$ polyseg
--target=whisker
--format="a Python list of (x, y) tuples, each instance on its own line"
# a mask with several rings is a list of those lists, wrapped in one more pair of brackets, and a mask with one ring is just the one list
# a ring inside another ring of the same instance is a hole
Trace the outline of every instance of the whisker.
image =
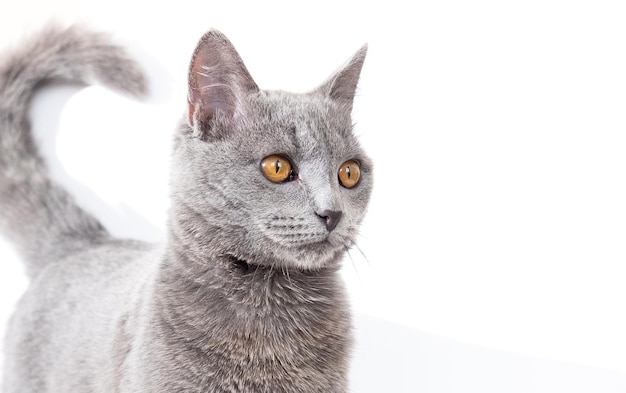
[(253, 275), (252, 282), (257, 282), (255, 281), (256, 279), (256, 275), (259, 270), (262, 270), (259, 268), (261, 267), (257, 265), (257, 267), (256, 265), (254, 271)]
[(370, 261), (362, 250), (356, 242), (354, 245), (366, 261), (371, 268), (372, 265)]
[(284, 266), (281, 266), (281, 270), (282, 270), (284, 276), (286, 276), (289, 283), (292, 288), (294, 286), (292, 281), (291, 280), (289, 272), (289, 268)]
[(268, 294), (272, 291), (270, 291), (271, 284), (273, 277), (273, 270), (275, 266), (275, 262), (271, 261), (273, 262), (270, 265), (270, 269), (267, 275), (266, 287)]
[(275, 266), (275, 262), (273, 260), (272, 263), (270, 265), (270, 269), (268, 274), (268, 278), (272, 277), (273, 270)]
[(351, 263), (358, 278), (359, 277), (360, 279), (359, 273), (353, 258), (350, 252), (350, 248), (346, 246), (345, 247), (345, 248), (349, 257), (351, 261)]

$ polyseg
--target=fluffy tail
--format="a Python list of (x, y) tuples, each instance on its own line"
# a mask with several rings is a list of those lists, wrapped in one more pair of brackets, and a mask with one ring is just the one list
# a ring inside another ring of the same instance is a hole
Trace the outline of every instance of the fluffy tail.
[(0, 57), (0, 234), (14, 243), (26, 264), (28, 274), (32, 279), (49, 262), (109, 236), (101, 224), (92, 216), (81, 209), (66, 191), (50, 179), (45, 165), (33, 141), (28, 116), (30, 103), (33, 95), (40, 86), (52, 82), (88, 84), (95, 82), (135, 95), (142, 95), (146, 89), (145, 79), (138, 67), (121, 48), (111, 44), (104, 35), (73, 27), (68, 29), (48, 28), (32, 40), (20, 46), (18, 50)]

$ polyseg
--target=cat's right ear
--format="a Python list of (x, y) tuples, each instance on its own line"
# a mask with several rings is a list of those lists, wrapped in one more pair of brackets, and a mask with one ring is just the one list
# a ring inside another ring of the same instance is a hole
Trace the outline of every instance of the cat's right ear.
[(210, 30), (200, 40), (193, 54), (189, 70), (188, 85), (188, 123), (195, 135), (207, 140), (219, 137), (219, 131), (214, 128), (216, 120), (232, 121), (245, 114), (246, 98), (249, 94), (260, 91), (234, 47), (222, 33), (216, 30)]

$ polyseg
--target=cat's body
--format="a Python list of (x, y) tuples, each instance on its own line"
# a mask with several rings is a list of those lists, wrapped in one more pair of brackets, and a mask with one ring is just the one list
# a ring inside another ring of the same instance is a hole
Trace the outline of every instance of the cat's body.
[[(9, 325), (6, 346), (3, 392), (212, 392), (323, 393), (346, 392), (351, 340), (350, 313), (337, 272), (342, 254), (353, 243), (371, 191), (371, 164), (352, 135), (350, 110), (365, 51), (361, 51), (323, 86), (308, 94), (259, 91), (232, 46), (219, 32), (208, 32), (199, 43), (190, 68), (189, 114), (176, 131), (173, 154), (171, 207), (166, 244), (158, 246), (111, 237), (94, 218), (80, 209), (66, 192), (51, 181), (33, 143), (26, 115), (34, 89), (45, 81), (89, 82), (92, 78), (135, 95), (143, 90), (143, 79), (121, 51), (96, 34), (72, 30), (51, 31), (4, 61), (0, 69), (0, 231), (15, 243), (25, 261), (31, 284)], [(287, 166), (292, 169), (283, 180), (272, 178)], [(346, 180), (360, 170), (356, 185)], [(275, 172), (265, 173), (265, 164), (275, 166)]]

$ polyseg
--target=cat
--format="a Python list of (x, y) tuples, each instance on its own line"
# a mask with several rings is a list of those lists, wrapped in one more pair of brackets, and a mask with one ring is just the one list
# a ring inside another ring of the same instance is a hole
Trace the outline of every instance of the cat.
[(187, 110), (174, 133), (170, 179), (171, 197), (165, 244), (155, 245), (111, 236), (96, 218), (80, 208), (69, 193), (51, 179), (31, 135), (28, 117), (29, 104), (36, 90), (45, 83), (99, 83), (140, 98), (146, 91), (146, 80), (135, 62), (103, 34), (76, 27), (48, 29), (3, 58), (0, 65), (0, 233), (14, 244), (25, 265), (31, 283), (10, 321), (5, 342), (3, 393), (88, 392), (159, 392), (324, 393), (347, 392), (352, 340), (349, 304), (338, 272), (343, 254), (354, 244), (373, 186), (373, 164), (354, 135), (351, 117), (354, 96), (368, 46), (364, 46), (341, 68), (317, 88), (303, 94), (259, 90), (233, 45), (218, 30), (210, 30), (200, 40), (191, 58), (188, 77)]

